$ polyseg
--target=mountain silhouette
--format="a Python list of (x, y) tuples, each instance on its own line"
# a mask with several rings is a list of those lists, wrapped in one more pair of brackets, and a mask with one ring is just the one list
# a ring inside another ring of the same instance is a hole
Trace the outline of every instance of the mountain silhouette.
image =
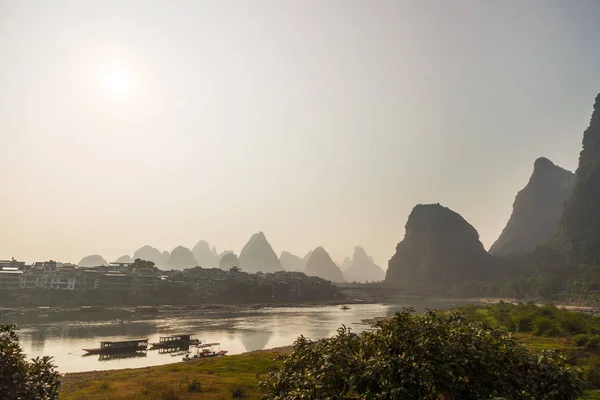
[(303, 259), (287, 251), (283, 251), (280, 256), (279, 259), (282, 266), (285, 271), (292, 271), (305, 272), (305, 264)]
[(78, 264), (79, 266), (87, 268), (91, 268), (91, 267), (107, 265), (110, 264), (101, 256), (96, 254), (94, 255), (89, 255), (83, 258), (82, 259)]
[(162, 269), (167, 268), (167, 261), (169, 257), (169, 252), (162, 253), (157, 249), (149, 245), (145, 245), (136, 251), (132, 257), (134, 260), (139, 258), (146, 261), (150, 261), (154, 262), (156, 267)]
[(238, 258), (236, 254), (230, 251), (225, 251), (227, 252), (221, 253), (223, 254), (219, 262), (219, 268), (223, 270), (228, 270), (233, 267), (239, 267), (240, 265)]
[(263, 232), (258, 232), (253, 235), (241, 251), (239, 257), (240, 267), (246, 272), (253, 273), (261, 271), (262, 273), (281, 271), (283, 269), (278, 257), (267, 240)]
[[(376, 265), (371, 257), (369, 257), (363, 248), (359, 246), (356, 246), (350, 266), (342, 270), (343, 275), (346, 280), (352, 282), (383, 281), (385, 278), (385, 273), (382, 268)], [(346, 262), (347, 258), (344, 262)]]
[(501, 266), (501, 260), (490, 255), (484, 248), (480, 241), (478, 232), (459, 214), (439, 204), (415, 205), (408, 219), (404, 238), (397, 246), (395, 255), (390, 259), (385, 281), (392, 286), (414, 289), (424, 289), (440, 292), (444, 292), (467, 280), (485, 279), (496, 274)]
[(201, 239), (194, 247), (192, 250), (194, 257), (197, 261), (198, 265), (207, 268), (217, 267), (219, 263), (220, 256), (214, 247), (211, 250), (209, 243)]
[(318, 247), (311, 253), (306, 265), (306, 274), (310, 276), (315, 276), (334, 282), (345, 282), (340, 269), (333, 261), (327, 252), (323, 247)]
[(579, 159), (575, 182), (571, 196), (565, 205), (559, 228), (559, 232), (556, 242), (570, 266), (595, 265), (600, 261), (600, 137), (600, 93), (596, 98), (590, 123), (583, 136), (582, 149)]
[(178, 270), (182, 270), (188, 268), (193, 268), (198, 264), (192, 253), (189, 249), (182, 246), (177, 246), (179, 247), (174, 248), (169, 257), (167, 261), (167, 266), (172, 269)]
[(133, 261), (129, 255), (125, 255), (120, 257), (115, 260), (115, 263), (132, 263)]

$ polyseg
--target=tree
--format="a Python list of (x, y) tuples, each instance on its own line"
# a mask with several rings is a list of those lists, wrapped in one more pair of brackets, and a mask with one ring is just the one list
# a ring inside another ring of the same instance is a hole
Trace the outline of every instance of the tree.
[(139, 258), (136, 258), (132, 264), (129, 267), (130, 270), (147, 268), (152, 269), (156, 268), (155, 267), (155, 263), (151, 261), (149, 261), (143, 260)]
[(51, 357), (35, 358), (31, 362), (27, 361), (18, 342), (15, 325), (0, 325), (0, 392), (3, 400), (52, 400), (57, 399), (60, 386), (59, 374), (55, 370)]
[(345, 327), (340, 328), (336, 336), (314, 342), (301, 335), (294, 344), (294, 351), (289, 355), (281, 357), (282, 367), (268, 376), (261, 384), (265, 399), (279, 400), (288, 399), (328, 399), (467, 400), (501, 398), (507, 399), (564, 400), (575, 400), (580, 393), (579, 372), (566, 365), (564, 358), (553, 352), (546, 352), (534, 357), (508, 333), (480, 322), (471, 322), (455, 313), (443, 317), (431, 311), (421, 316), (412, 316), (412, 310), (407, 309), (388, 320), (376, 324), (374, 330), (357, 334)]

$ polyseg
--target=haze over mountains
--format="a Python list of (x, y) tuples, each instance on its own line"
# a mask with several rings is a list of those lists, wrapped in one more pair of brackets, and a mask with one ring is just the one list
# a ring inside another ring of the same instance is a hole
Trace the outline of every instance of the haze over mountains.
[[(584, 132), (583, 145), (576, 174), (559, 167), (545, 157), (535, 159), (533, 172), (526, 186), (516, 194), (511, 216), (502, 232), (488, 252), (480, 241), (478, 231), (456, 212), (439, 204), (417, 204), (406, 221), (404, 237), (398, 244), (385, 273), (361, 247), (357, 246), (351, 259), (347, 257), (339, 267), (321, 245), (301, 258), (284, 250), (278, 258), (263, 232), (255, 233), (241, 250), (239, 258), (230, 251), (219, 254), (216, 249), (201, 239), (192, 251), (182, 246), (177, 247), (169, 254), (147, 245), (136, 251), (133, 258), (142, 258), (170, 268), (179, 269), (197, 265), (199, 258), (206, 266), (217, 265), (221, 268), (239, 267), (248, 272), (300, 271), (335, 282), (357, 281), (362, 282), (384, 280), (390, 286), (445, 292), (451, 291), (469, 281), (485, 281), (516, 272), (521, 264), (524, 271), (531, 270), (543, 271), (557, 267), (562, 268), (596, 264), (600, 257), (600, 164), (600, 94), (596, 97), (589, 127)], [(92, 255), (81, 260), (80, 265), (89, 266), (107, 263), (100, 255)], [(119, 259), (128, 261), (128, 255)]]
[[(183, 246), (177, 246), (171, 253), (163, 252), (152, 246), (146, 245), (136, 251), (133, 257), (126, 255), (118, 258), (115, 262), (131, 262), (137, 258), (154, 262), (156, 266), (162, 269), (174, 269), (179, 270), (196, 266), (207, 268), (217, 267), (223, 269), (228, 269), (235, 266), (249, 273), (261, 272), (266, 273), (284, 270), (302, 272), (324, 278), (329, 277), (340, 282), (347, 280), (364, 282), (384, 280), (385, 274), (373, 261), (360, 246), (356, 246), (352, 262), (346, 258), (351, 264), (347, 272), (347, 277), (343, 276), (338, 266), (331, 259), (323, 248), (319, 247), (315, 258), (313, 250), (309, 251), (303, 259), (284, 250), (278, 258), (263, 232), (254, 233), (241, 251), (239, 258), (232, 250), (226, 250), (219, 254), (215, 246), (211, 247), (207, 241), (201, 240), (191, 250)], [(81, 261), (88, 267), (108, 264), (101, 256), (95, 255), (86, 257)]]
[[(351, 261), (347, 257), (340, 268), (344, 277), (348, 281), (353, 282), (382, 281), (385, 277), (385, 272), (380, 267), (376, 265), (373, 259), (369, 257), (363, 248), (357, 245), (356, 247)], [(347, 260), (351, 263), (347, 265)]]

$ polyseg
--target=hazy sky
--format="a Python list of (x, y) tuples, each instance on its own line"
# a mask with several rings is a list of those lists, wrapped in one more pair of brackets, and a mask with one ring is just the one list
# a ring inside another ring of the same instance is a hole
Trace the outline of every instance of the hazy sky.
[(405, 222), (414, 204), (439, 202), (460, 213), (477, 228), (486, 248), (495, 240), (508, 219), (516, 192), (526, 184), (536, 158), (543, 155), (565, 168), (575, 170), (583, 132), (589, 122), (594, 98), (600, 88), (600, 1), (522, 1), (246, 0), (183, 1), (0, 1), (0, 258), (14, 257), (28, 261), (51, 259), (76, 262), (87, 254), (98, 253), (110, 260), (148, 244), (167, 251), (180, 244), (191, 248), (199, 239), (238, 252), (254, 231), (264, 231), (277, 253), (287, 250), (300, 255), (321, 244), (340, 262), (359, 243), (384, 268), (404, 234)]

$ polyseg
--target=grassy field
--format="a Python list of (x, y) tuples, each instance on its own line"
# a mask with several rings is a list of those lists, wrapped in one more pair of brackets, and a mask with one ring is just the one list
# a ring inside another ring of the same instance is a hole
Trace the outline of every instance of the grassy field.
[(238, 355), (176, 363), (168, 365), (143, 368), (106, 371), (100, 371), (66, 374), (63, 380), (63, 387), (60, 400), (93, 400), (97, 399), (126, 400), (142, 399), (159, 400), (200, 399), (210, 400), (239, 398), (248, 399), (260, 399), (257, 382), (268, 372), (277, 368), (274, 358), (280, 353), (273, 351), (262, 351)]

